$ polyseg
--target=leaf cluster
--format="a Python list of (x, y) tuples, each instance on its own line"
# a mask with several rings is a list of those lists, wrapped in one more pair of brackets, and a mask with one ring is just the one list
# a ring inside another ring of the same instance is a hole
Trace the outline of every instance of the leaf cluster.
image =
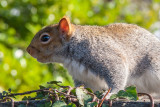
[[(94, 93), (92, 90), (83, 86), (76, 87), (66, 86), (59, 85), (63, 82), (59, 81), (51, 81), (46, 83), (50, 85), (50, 87), (47, 87), (40, 85), (40, 89), (36, 90), (34, 90), (22, 93), (11, 93), (11, 89), (8, 90), (1, 93), (0, 94), (0, 102), (4, 102), (9, 101), (4, 99), (10, 97), (15, 98), (17, 98), (14, 96), (21, 95), (30, 94), (34, 92), (36, 92), (36, 94), (34, 97), (30, 96), (24, 96), (22, 99), (22, 101), (29, 100), (46, 100), (46, 103), (40, 105), (40, 107), (75, 107), (79, 106), (90, 107), (97, 107), (101, 106), (100, 103), (101, 103), (104, 96), (103, 97), (103, 92), (98, 91)], [(136, 101), (138, 99), (136, 89), (137, 88), (133, 86), (129, 86), (131, 87), (128, 87), (124, 90), (120, 90), (117, 94), (113, 94), (110, 98), (110, 100), (114, 100), (118, 98), (121, 99), (121, 98), (125, 99), (132, 100)], [(102, 105), (102, 107), (106, 107), (108, 103), (106, 99)], [(18, 106), (21, 107), (23, 107), (23, 104), (22, 104)], [(55, 85), (59, 87), (55, 88)]]

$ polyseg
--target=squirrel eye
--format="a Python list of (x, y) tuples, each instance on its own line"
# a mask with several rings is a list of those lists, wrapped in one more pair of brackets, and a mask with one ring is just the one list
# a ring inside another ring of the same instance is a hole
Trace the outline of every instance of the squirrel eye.
[(43, 42), (47, 42), (50, 38), (51, 37), (47, 34), (45, 34), (41, 36), (40, 40)]

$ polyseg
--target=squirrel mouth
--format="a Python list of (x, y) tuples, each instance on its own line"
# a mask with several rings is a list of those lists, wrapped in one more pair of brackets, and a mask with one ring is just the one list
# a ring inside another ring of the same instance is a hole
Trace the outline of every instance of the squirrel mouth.
[(35, 58), (38, 62), (42, 62), (42, 58), (37, 58), (39, 57)]
[(40, 55), (40, 57), (36, 56), (35, 58), (36, 58), (38, 62), (40, 62), (44, 63), (45, 61), (48, 57), (49, 56), (44, 56)]
[(38, 57), (36, 55), (32, 55), (33, 58), (37, 59)]
[(36, 58), (38, 62), (44, 63), (48, 63), (43, 59), (39, 58)]

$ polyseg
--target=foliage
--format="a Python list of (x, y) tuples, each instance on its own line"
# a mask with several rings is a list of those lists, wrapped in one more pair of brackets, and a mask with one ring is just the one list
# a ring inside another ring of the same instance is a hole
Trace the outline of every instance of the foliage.
[[(24, 100), (44, 100), (45, 98), (46, 102), (43, 104), (42, 104), (38, 106), (45, 107), (76, 107), (80, 106), (87, 107), (92, 107), (101, 106), (100, 103), (104, 107), (108, 106), (107, 102), (106, 100), (104, 104), (103, 102), (104, 96), (102, 92), (98, 92), (94, 93), (93, 92), (91, 89), (87, 89), (83, 87), (85, 86), (74, 87), (66, 86), (59, 85), (62, 84), (62, 83), (58, 81), (50, 81), (52, 82), (47, 82), (47, 84), (50, 84), (50, 87), (43, 87), (41, 85), (39, 90), (34, 90), (22, 93), (12, 93), (10, 89), (9, 90), (8, 92), (4, 91), (6, 92), (1, 93), (1, 96), (0, 101), (6, 102), (8, 100), (5, 98), (9, 98), (14, 97), (15, 99), (17, 95), (24, 95), (36, 92), (36, 94), (34, 97), (30, 96), (25, 96), (21, 99)], [(124, 90), (120, 90), (117, 94), (112, 95), (110, 98), (112, 100), (116, 98), (122, 98), (130, 100), (134, 100), (136, 101), (138, 97), (137, 96), (136, 88), (134, 86), (130, 86), (125, 89), (125, 92)], [(20, 105), (18, 106), (25, 106), (19, 102)], [(55, 89), (55, 85), (59, 87), (57, 87)], [(113, 96), (117, 95), (116, 96), (116, 97)], [(101, 96), (101, 98), (98, 97)], [(102, 94), (99, 94), (100, 93)]]
[(113, 94), (110, 98), (112, 100), (113, 99), (120, 98), (124, 98), (130, 100), (136, 100), (134, 101), (138, 100), (137, 91), (136, 92), (136, 87), (132, 86), (128, 87), (124, 90), (126, 91), (123, 90), (120, 90), (117, 94)]
[(71, 78), (63, 67), (59, 64), (50, 64), (46, 65), (38, 62), (29, 55), (27, 54), (25, 50), (28, 45), (35, 34), (38, 31), (44, 26), (51, 24), (57, 23), (65, 14), (71, 18), (71, 22), (78, 24), (101, 25), (106, 25), (111, 23), (120, 22), (130, 23), (137, 24), (153, 32), (157, 32), (158, 28), (157, 26), (160, 10), (160, 0), (152, 0), (152, 2), (143, 2), (143, 0), (139, 0), (137, 4), (134, 0), (62, 0), (4, 0), (0, 0), (0, 77), (0, 91), (7, 90), (5, 89), (11, 88), (13, 92), (21, 92), (23, 91), (37, 89), (39, 84), (43, 84), (51, 80), (63, 81), (63, 85), (69, 85), (73, 86), (73, 82)]

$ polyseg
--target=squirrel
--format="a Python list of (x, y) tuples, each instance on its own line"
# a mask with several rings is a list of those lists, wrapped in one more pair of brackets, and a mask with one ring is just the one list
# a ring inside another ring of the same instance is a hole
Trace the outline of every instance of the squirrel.
[(76, 86), (83, 84), (87, 87), (91, 88), (93, 91), (102, 90), (106, 90), (111, 87), (111, 92), (108, 98), (113, 94), (117, 93), (120, 90), (124, 90), (128, 86), (132, 85), (136, 86), (138, 92), (153, 94), (160, 96), (160, 89), (159, 91), (160, 83), (160, 40), (155, 36), (148, 31), (136, 25), (123, 23), (119, 23), (111, 24), (104, 26), (76, 25), (71, 23), (68, 17), (64, 16), (59, 22), (58, 24), (50, 25), (42, 29), (35, 35), (27, 49), (27, 52), (38, 61), (42, 63), (51, 63), (55, 62), (62, 63), (64, 66), (72, 76), (75, 82)]

